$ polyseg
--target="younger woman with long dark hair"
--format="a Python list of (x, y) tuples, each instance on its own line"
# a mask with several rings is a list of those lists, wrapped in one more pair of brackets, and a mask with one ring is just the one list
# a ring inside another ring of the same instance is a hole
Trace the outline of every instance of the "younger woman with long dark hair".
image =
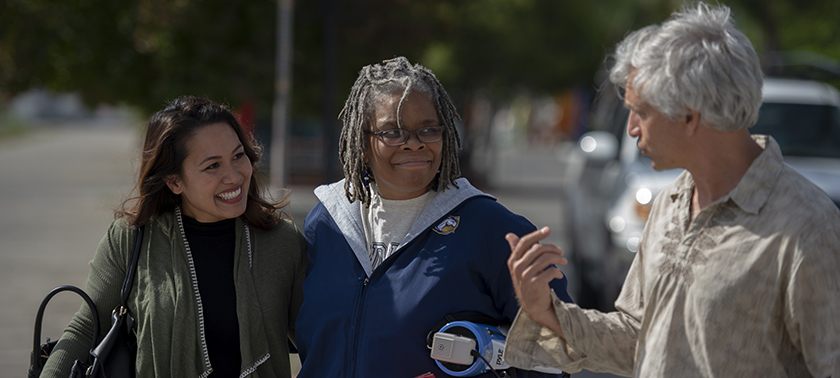
[(109, 328), (111, 311), (119, 305), (121, 287), (130, 261), (137, 230), (142, 226), (143, 237), (135, 281), (127, 305), (134, 319), (137, 338), (136, 376), (180, 377), (290, 377), (287, 338), (293, 336), (296, 316), (302, 301), (301, 286), (305, 269), (305, 243), (291, 220), (282, 211), (288, 196), (276, 203), (264, 198), (258, 165), (260, 155), (232, 113), (225, 108), (203, 98), (183, 96), (153, 115), (148, 123), (137, 187), (138, 195), (125, 203), (100, 244), (92, 261), (86, 290), (96, 304), (99, 314), (92, 314), (84, 305), (69, 325), (44, 369), (42, 376), (65, 377), (75, 359), (85, 360), (92, 338), (93, 316), (98, 316), (102, 335)]

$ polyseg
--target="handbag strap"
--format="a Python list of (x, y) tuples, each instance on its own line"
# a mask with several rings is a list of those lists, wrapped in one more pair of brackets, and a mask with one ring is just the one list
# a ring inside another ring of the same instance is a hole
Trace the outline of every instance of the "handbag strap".
[(122, 287), (121, 294), (121, 301), (120, 303), (122, 307), (127, 308), (127, 302), (136, 272), (141, 248), (144, 227), (140, 226), (137, 230), (131, 262), (126, 274), (125, 280)]
[(93, 330), (91, 350), (95, 348), (99, 340), (100, 333), (98, 312), (93, 300), (81, 289), (75, 286), (68, 285), (64, 285), (55, 288), (48, 293), (41, 303), (36, 316), (36, 320), (34, 328), (34, 335), (33, 348), (31, 354), (31, 363), (29, 371), (29, 377), (31, 378), (39, 376), (44, 366), (45, 361), (41, 353), (41, 338), (42, 322), (47, 304), (56, 294), (65, 291), (71, 291), (82, 297), (91, 311), (93, 323)]
[[(45, 310), (48, 303), (55, 295), (63, 291), (70, 291), (74, 292), (83, 298), (92, 313), (93, 329), (91, 351), (95, 350), (99, 341), (100, 332), (98, 311), (92, 299), (81, 289), (77, 287), (69, 285), (64, 285), (56, 288), (49, 292), (40, 305), (36, 317), (34, 332), (33, 348), (31, 354), (31, 365), (29, 371), (29, 378), (37, 377), (43, 368), (43, 362), (40, 347), (40, 343), (42, 323)], [(139, 227), (136, 234), (132, 257), (130, 265), (127, 271), (121, 292), (121, 307), (126, 308), (127, 300), (130, 293), (134, 278), (141, 248), (143, 232), (143, 227)]]

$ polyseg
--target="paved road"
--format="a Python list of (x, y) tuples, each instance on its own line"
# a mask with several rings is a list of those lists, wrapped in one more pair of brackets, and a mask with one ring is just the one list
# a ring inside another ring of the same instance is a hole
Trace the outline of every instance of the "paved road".
[[(71, 284), (84, 287), (88, 269), (87, 263), (112, 218), (112, 209), (129, 190), (132, 176), (132, 158), (135, 154), (135, 137), (127, 126), (94, 128), (62, 127), (38, 131), (19, 138), (0, 140), (0, 267), (0, 341), (0, 373), (22, 377), (28, 367), (29, 352), (31, 347), (34, 317), (41, 298), (52, 288), (60, 284)], [(58, 297), (49, 310), (51, 317), (45, 320), (44, 334), (56, 339), (71, 316), (79, 307), (80, 302), (70, 294)]]
[[(0, 370), (0, 377), (23, 376), (28, 368), (35, 313), (42, 297), (52, 288), (63, 283), (84, 287), (88, 270), (88, 263), (113, 216), (113, 211), (132, 189), (139, 151), (138, 125), (116, 122), (101, 122), (97, 125), (64, 125), (38, 129), (22, 137), (0, 140), (0, 265)], [(564, 168), (555, 151), (527, 150), (502, 154), (497, 157), (498, 167), (486, 189), (510, 209), (527, 217), (539, 226), (547, 225), (556, 230), (548, 241), (561, 245), (565, 244), (560, 193)], [(52, 301), (44, 325), (44, 337), (57, 338), (80, 305), (79, 299), (65, 293)], [(306, 213), (316, 203), (310, 187), (293, 187), (291, 211), (300, 227)], [(609, 375), (583, 372), (576, 377), (613, 377)], [(568, 274), (574, 282), (574, 269), (570, 266)]]

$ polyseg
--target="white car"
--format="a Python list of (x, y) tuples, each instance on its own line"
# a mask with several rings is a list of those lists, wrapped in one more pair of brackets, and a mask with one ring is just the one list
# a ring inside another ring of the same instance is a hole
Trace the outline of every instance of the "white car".
[[(663, 187), (674, 181), (683, 170), (654, 171), (651, 167), (649, 158), (642, 155), (636, 145), (636, 140), (625, 133), (627, 114), (620, 99), (606, 89), (595, 108), (593, 118), (600, 130), (592, 131), (581, 136), (578, 160), (579, 185), (569, 190), (570, 226), (569, 230), (572, 242), (568, 252), (580, 273), (581, 281), (576, 300), (584, 306), (610, 311), (638, 246), (640, 237), (654, 198)], [(829, 84), (797, 79), (765, 78), (763, 92), (763, 102), (756, 125), (749, 130), (753, 133), (769, 134), (780, 144), (786, 162), (825, 191), (840, 208), (840, 92)]]

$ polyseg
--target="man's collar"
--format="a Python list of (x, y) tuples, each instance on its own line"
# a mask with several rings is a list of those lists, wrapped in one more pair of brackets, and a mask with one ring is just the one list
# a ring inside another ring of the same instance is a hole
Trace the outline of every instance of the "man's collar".
[[(722, 203), (730, 200), (747, 213), (757, 214), (766, 203), (773, 189), (773, 184), (784, 166), (784, 159), (778, 143), (769, 135), (752, 135), (753, 140), (764, 150), (752, 163), (736, 187), (731, 192), (712, 203)], [(687, 171), (677, 178), (674, 187), (675, 191), (669, 194), (672, 202), (678, 200), (682, 193), (690, 196), (695, 184), (693, 176)]]
[(771, 136), (763, 135), (752, 135), (754, 141), (764, 150), (753, 162), (736, 187), (729, 193), (728, 197), (746, 212), (756, 215), (766, 203), (773, 189), (774, 184), (784, 165), (783, 157), (779, 145)]
[[(766, 203), (772, 191), (774, 183), (782, 169), (784, 163), (780, 148), (776, 141), (771, 136), (763, 135), (752, 135), (753, 140), (764, 150), (752, 163), (736, 187), (726, 195), (717, 200), (713, 204), (726, 202), (730, 199), (744, 211), (751, 214), (757, 214)], [(675, 193), (671, 193), (671, 200), (676, 201), (682, 192), (690, 196), (695, 184), (692, 175), (686, 171), (676, 180)]]

